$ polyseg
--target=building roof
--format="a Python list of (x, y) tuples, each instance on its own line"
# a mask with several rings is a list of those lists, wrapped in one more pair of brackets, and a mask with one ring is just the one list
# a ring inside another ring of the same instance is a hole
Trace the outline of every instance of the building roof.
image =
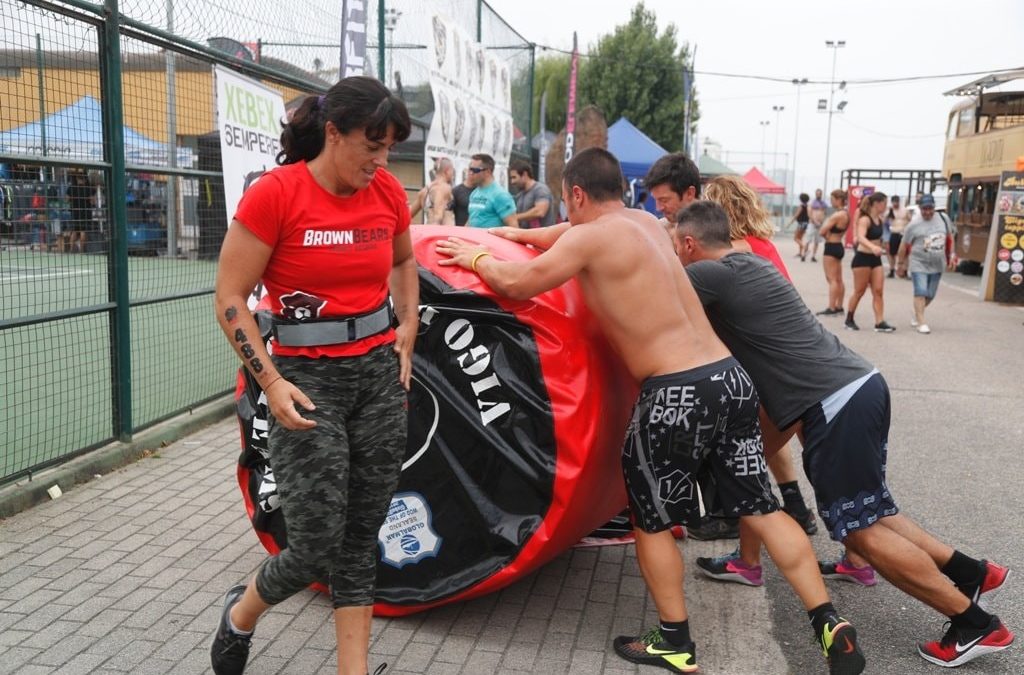
[[(97, 53), (89, 51), (42, 51), (43, 68), (57, 70), (80, 70), (97, 71), (100, 66)], [(149, 52), (126, 52), (121, 53), (122, 67), (125, 71), (163, 72), (167, 69), (165, 51)], [(281, 59), (265, 56), (260, 61), (261, 65), (283, 74), (309, 82), (311, 88), (329, 87), (333, 84), (312, 73)], [(14, 68), (35, 69), (38, 63), (36, 50), (29, 49), (8, 49), (0, 51), (0, 68)], [(213, 64), (208, 61), (190, 56), (178, 54), (175, 60), (175, 68), (180, 71), (199, 72), (211, 71)]]

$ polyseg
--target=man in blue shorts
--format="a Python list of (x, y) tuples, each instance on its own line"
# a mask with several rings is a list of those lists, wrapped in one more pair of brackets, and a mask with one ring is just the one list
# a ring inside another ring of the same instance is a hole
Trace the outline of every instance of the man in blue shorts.
[[(884, 479), (891, 401), (885, 380), (875, 368), (822, 327), (795, 290), (768, 261), (748, 253), (735, 252), (731, 247), (728, 217), (718, 204), (698, 202), (680, 212), (676, 235), (678, 254), (717, 334), (751, 376), (769, 418), (781, 431), (799, 425), (805, 470), (815, 492), (819, 513), (831, 537), (862, 557), (895, 586), (950, 618), (950, 628), (942, 639), (918, 645), (921, 657), (948, 668), (1009, 646), (1015, 637), (999, 620), (980, 606), (1004, 585), (1009, 570), (991, 562), (972, 559), (935, 538), (899, 511)], [(742, 560), (745, 566), (758, 565), (760, 560)]]

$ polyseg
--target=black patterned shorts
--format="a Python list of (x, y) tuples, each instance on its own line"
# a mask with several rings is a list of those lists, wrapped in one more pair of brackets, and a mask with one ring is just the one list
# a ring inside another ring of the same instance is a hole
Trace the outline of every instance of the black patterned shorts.
[(677, 524), (696, 525), (700, 519), (698, 481), (713, 480), (716, 503), (707, 508), (732, 517), (773, 512), (778, 508), (768, 477), (759, 422), (759, 400), (750, 377), (734, 358), (730, 358), (683, 372), (651, 377), (644, 381), (627, 429), (622, 455), (622, 465), (632, 513), (637, 527), (646, 532), (659, 532)]

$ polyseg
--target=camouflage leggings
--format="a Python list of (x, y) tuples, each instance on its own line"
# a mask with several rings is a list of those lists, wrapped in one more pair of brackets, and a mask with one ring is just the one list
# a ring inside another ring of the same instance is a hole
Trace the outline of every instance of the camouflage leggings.
[(406, 395), (398, 380), (398, 363), (390, 344), (358, 357), (312, 359), (299, 357), (277, 357), (274, 362), (283, 376), (302, 390), (316, 405), (315, 412), (301, 411), (302, 415), (317, 422), (315, 429), (292, 432), (270, 420), (269, 452), (286, 526), (288, 548), (265, 562), (256, 576), (256, 590), (267, 604), (277, 604), (317, 581), (329, 584), (334, 608), (371, 605), (375, 591), (377, 535), (398, 482), (407, 434)]

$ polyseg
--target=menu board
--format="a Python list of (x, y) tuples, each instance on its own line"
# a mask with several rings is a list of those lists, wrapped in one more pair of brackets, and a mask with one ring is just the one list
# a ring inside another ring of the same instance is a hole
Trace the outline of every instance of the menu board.
[(998, 302), (1024, 304), (1024, 172), (1002, 172), (993, 219), (993, 232), (995, 236), (990, 239), (990, 255), (986, 264), (991, 292), (990, 299)]

